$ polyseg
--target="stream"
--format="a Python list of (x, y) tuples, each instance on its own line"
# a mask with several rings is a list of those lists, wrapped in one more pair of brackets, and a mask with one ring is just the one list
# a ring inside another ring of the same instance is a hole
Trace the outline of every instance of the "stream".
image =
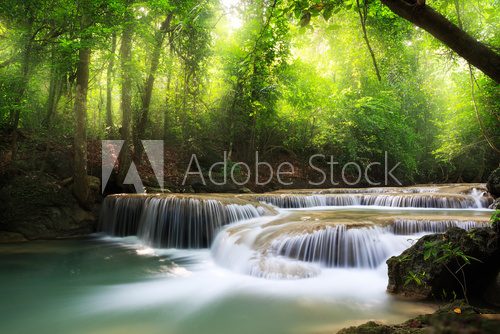
[(100, 233), (79, 240), (60, 240), (0, 245), (0, 332), (7, 333), (331, 333), (343, 328), (373, 320), (396, 324), (419, 314), (432, 312), (438, 305), (400, 300), (386, 293), (387, 269), (385, 262), (390, 256), (398, 255), (425, 234), (442, 232), (452, 226), (468, 229), (487, 224), (492, 211), (487, 208), (491, 200), (482, 192), (483, 185), (433, 185), (428, 186), (400, 188), (300, 190), (253, 195), (184, 195), (161, 194), (108, 196), (104, 201), (99, 224)]

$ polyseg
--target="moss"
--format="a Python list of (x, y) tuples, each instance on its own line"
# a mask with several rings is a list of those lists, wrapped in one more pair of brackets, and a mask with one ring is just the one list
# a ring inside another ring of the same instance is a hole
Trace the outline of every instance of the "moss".
[(350, 327), (337, 332), (343, 334), (394, 334), (433, 333), (437, 334), (452, 333), (496, 333), (500, 327), (500, 321), (485, 317), (485, 314), (493, 313), (492, 311), (481, 309), (468, 305), (462, 300), (458, 300), (440, 307), (434, 314), (422, 315), (418, 316), (398, 325), (386, 325), (377, 323), (372, 321), (356, 327)]
[[(389, 281), (388, 288), (389, 292), (417, 299), (429, 299), (433, 298), (444, 299), (452, 298), (456, 295), (461, 296), (462, 291), (456, 279), (450, 274), (450, 270), (454, 271), (458, 270), (458, 264), (454, 257), (443, 261), (434, 261), (430, 259), (425, 259), (426, 245), (434, 244), (437, 249), (448, 244), (452, 248), (458, 248), (466, 255), (481, 260), (479, 261), (471, 261), (470, 265), (463, 267), (464, 273), (467, 278), (468, 296), (481, 298), (482, 292), (480, 288), (495, 276), (500, 268), (498, 257), (500, 252), (499, 247), (498, 234), (490, 227), (472, 229), (467, 231), (457, 228), (451, 228), (446, 233), (423, 236), (418, 242), (398, 256), (392, 257), (387, 261)], [(406, 280), (409, 272), (418, 273), (426, 273), (421, 278), (420, 282)]]

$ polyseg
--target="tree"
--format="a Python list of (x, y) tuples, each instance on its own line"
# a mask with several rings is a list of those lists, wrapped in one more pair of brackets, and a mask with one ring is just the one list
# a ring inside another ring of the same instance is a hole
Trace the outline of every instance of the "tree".
[(110, 57), (107, 70), (106, 83), (106, 126), (110, 128), (114, 127), (113, 126), (112, 107), (112, 99), (113, 79), (114, 69), (115, 55), (117, 40), (116, 32), (114, 30), (111, 37), (111, 48)]
[[(500, 55), (482, 43), (477, 40), (439, 13), (420, 0), (379, 0), (385, 5), (395, 14), (416, 25), (423, 29), (445, 44), (470, 63), (479, 69), (498, 83), (500, 83)], [(321, 2), (311, 1), (300, 1), (294, 0), (289, 7), (301, 15), (301, 24), (307, 25), (312, 15), (322, 13), (325, 19), (329, 19), (334, 11), (339, 11), (342, 6), (352, 8), (356, 1), (356, 8), (360, 9), (359, 0), (348, 0), (339, 1), (335, 0), (326, 0)], [(363, 27), (366, 20), (363, 16), (363, 12), (360, 12), (360, 16)], [(366, 43), (370, 49), (369, 42)], [(364, 5), (368, 4), (365, 0)], [(373, 53), (371, 58), (374, 59)]]
[(492, 50), (482, 43), (478, 41), (463, 30), (423, 2), (417, 3), (417, 0), (381, 0), (381, 2), (389, 7), (394, 13), (420, 27), (428, 32), (449, 47), (466, 60), (498, 83), (500, 83), (500, 55)]
[(132, 39), (134, 31), (134, 18), (131, 6), (132, 2), (131, 0), (125, 0), (126, 9), (125, 10), (123, 27), (120, 50), (121, 90), (121, 100), (122, 122), (120, 133), (122, 140), (124, 140), (124, 146), (120, 154), (119, 167), (120, 165), (119, 176), (119, 182), (124, 182), (131, 160), (131, 155), (133, 151), (132, 134), (132, 126), (131, 122), (132, 118), (132, 83), (133, 85), (132, 74), (133, 69), (132, 62)]
[(140, 143), (141, 138), (144, 134), (148, 118), (156, 72), (158, 68), (163, 44), (171, 23), (173, 17), (173, 13), (169, 13), (161, 24), (159, 30), (155, 32), (153, 48), (149, 70), (146, 81), (144, 85), (141, 101), (141, 109), (139, 113), (139, 118), (134, 137), (135, 157), (138, 161), (141, 159), (143, 151), (142, 145)]
[(73, 191), (74, 195), (81, 205), (87, 206), (89, 197), (89, 184), (87, 176), (87, 142), (86, 127), (87, 105), (87, 97), (89, 77), (89, 68), (91, 51), (90, 46), (91, 35), (88, 30), (90, 23), (89, 13), (87, 12), (89, 3), (84, 2), (80, 9), (81, 13), (80, 25), (81, 33), (80, 47), (78, 52), (79, 58), (76, 75), (76, 86), (74, 108), (76, 122), (74, 140), (74, 162)]

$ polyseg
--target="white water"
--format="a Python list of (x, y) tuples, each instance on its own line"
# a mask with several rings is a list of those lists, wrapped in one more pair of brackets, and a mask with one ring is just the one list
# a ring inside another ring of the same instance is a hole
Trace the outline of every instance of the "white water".
[(312, 194), (308, 195), (290, 194), (269, 194), (257, 196), (257, 199), (266, 203), (282, 208), (303, 208), (327, 206), (372, 206), (395, 207), (428, 208), (487, 208), (492, 200), (475, 191), (468, 195), (462, 194), (439, 194), (430, 192), (428, 193), (409, 193), (401, 194), (369, 193), (361, 194), (357, 193), (349, 194)]
[[(141, 197), (120, 196), (105, 204), (105, 212), (101, 221), (103, 230), (116, 236), (135, 235), (134, 237), (112, 239), (126, 245), (139, 257), (173, 261), (149, 280), (99, 288), (95, 293), (88, 295), (78, 311), (93, 317), (98, 314), (142, 314), (146, 317), (160, 309), (165, 313), (162, 317), (164, 324), (156, 332), (188, 333), (204, 331), (209, 333), (258, 332), (280, 333), (333, 332), (340, 328), (373, 319), (397, 322), (424, 311), (412, 308), (415, 304), (399, 302), (386, 294), (387, 270), (385, 262), (389, 257), (399, 254), (426, 233), (444, 232), (449, 227), (472, 228), (482, 226), (491, 211), (484, 208), (489, 200), (479, 189), (460, 194), (443, 194), (438, 187), (404, 189), (396, 193), (377, 189), (348, 193), (328, 191), (323, 194), (265, 194), (257, 198), (279, 207), (275, 213), (241, 196), (231, 205), (231, 194), (222, 199), (145, 196)], [(211, 249), (168, 249), (155, 247), (199, 248), (211, 244)], [(252, 305), (250, 309), (239, 312), (243, 305)], [(317, 314), (324, 314), (326, 318), (321, 321)], [(145, 332), (154, 332), (150, 327)]]
[(248, 204), (224, 204), (220, 201), (215, 199), (203, 199), (173, 196), (125, 196), (109, 196), (105, 199), (101, 213), (100, 222), (101, 230), (111, 235), (120, 236), (136, 235), (146, 244), (157, 247), (174, 248), (202, 248), (210, 245), (218, 229), (227, 224), (267, 214), (265, 208)]
[(382, 267), (390, 256), (397, 255), (410, 246), (421, 234), (414, 236), (393, 234), (389, 228), (376, 226), (359, 228), (348, 228), (344, 225), (329, 226), (311, 233), (286, 232), (291, 224), (272, 225), (273, 220), (286, 219), (291, 212), (287, 210), (282, 210), (279, 216), (261, 218), (228, 226), (218, 234), (212, 246), (212, 254), (216, 263), (224, 267), (240, 273), (271, 279), (297, 279), (318, 276), (328, 267), (345, 268), (351, 267), (361, 269)]
[(389, 231), (395, 234), (406, 235), (422, 233), (444, 233), (448, 229), (452, 227), (457, 227), (466, 230), (473, 228), (482, 227), (488, 225), (485, 223), (481, 223), (471, 220), (440, 220), (410, 219), (396, 219), (393, 224), (387, 227)]

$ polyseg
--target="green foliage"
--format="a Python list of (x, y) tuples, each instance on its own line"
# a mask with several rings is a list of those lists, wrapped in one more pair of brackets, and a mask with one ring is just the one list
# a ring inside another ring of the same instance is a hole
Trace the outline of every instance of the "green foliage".
[(498, 209), (496, 209), (493, 213), (490, 219), (490, 223), (493, 224), (500, 224), (500, 210)]
[(424, 260), (430, 260), (434, 261), (439, 264), (448, 262), (455, 259), (462, 260), (465, 265), (471, 264), (471, 260), (479, 261), (479, 260), (471, 256), (466, 255), (460, 248), (459, 246), (455, 246), (450, 242), (445, 242), (438, 240), (439, 241), (426, 242), (424, 245)]
[[(423, 256), (425, 261), (431, 261), (446, 268), (446, 269), (453, 277), (461, 287), (464, 298), (467, 300), (467, 283), (464, 270), (464, 267), (471, 264), (472, 261), (480, 261), (480, 260), (464, 253), (458, 245), (454, 245), (452, 242), (443, 240), (436, 240), (424, 243), (424, 252)], [(473, 238), (475, 237), (469, 233), (469, 237)], [(456, 264), (456, 268), (451, 267)], [(454, 296), (456, 297), (454, 290), (453, 292)]]
[[(449, 181), (481, 181), (498, 163), (498, 157), (486, 143), (485, 135), (499, 146), (500, 91), (497, 84), (478, 72), (474, 71), (477, 116), (471, 98), (471, 84), (468, 70), (464, 63), (424, 32), (398, 17), (379, 1), (359, 0), (359, 6), (366, 9), (366, 28), (380, 68), (381, 82), (373, 75), (372, 59), (364, 46), (356, 0), (239, 0), (229, 6), (216, 0), (195, 1), (167, 0), (86, 0), (78, 2), (63, 0), (0, 1), (0, 127), (10, 128), (19, 114), (19, 127), (62, 134), (72, 133), (74, 125), (72, 108), (76, 83), (75, 76), (79, 48), (88, 47), (92, 50), (89, 81), (87, 126), (90, 138), (118, 137), (122, 117), (120, 103), (119, 41), (124, 27), (133, 26), (132, 58), (127, 74), (132, 78), (133, 124), (137, 124), (140, 116), (145, 84), (151, 69), (154, 48), (162, 22), (171, 14), (173, 18), (162, 45), (144, 136), (153, 139), (167, 139), (172, 146), (182, 151), (193, 150), (211, 159), (219, 159), (223, 150), (232, 151), (234, 160), (252, 159), (252, 151), (258, 150), (272, 157), (279, 152), (305, 162), (311, 154), (334, 155), (339, 162), (356, 161), (366, 166), (373, 161), (382, 161), (385, 151), (402, 166), (397, 170), (406, 182)], [(467, 31), (493, 47), (499, 47), (499, 18), (494, 1), (488, 0), (478, 5), (461, 0), (462, 20)], [(450, 1), (435, 1), (432, 6), (452, 20), (457, 21), (455, 8)], [(115, 128), (106, 128), (107, 82), (111, 83), (110, 102)], [(112, 35), (119, 47), (112, 52)], [(113, 59), (116, 68), (107, 73)], [(481, 131), (478, 119), (484, 124), (485, 132)]]
[(428, 275), (424, 272), (421, 272), (415, 273), (412, 271), (410, 271), (405, 277), (404, 286), (406, 286), (410, 284), (414, 284), (417, 286), (421, 286), (425, 284), (425, 280), (427, 276)]

